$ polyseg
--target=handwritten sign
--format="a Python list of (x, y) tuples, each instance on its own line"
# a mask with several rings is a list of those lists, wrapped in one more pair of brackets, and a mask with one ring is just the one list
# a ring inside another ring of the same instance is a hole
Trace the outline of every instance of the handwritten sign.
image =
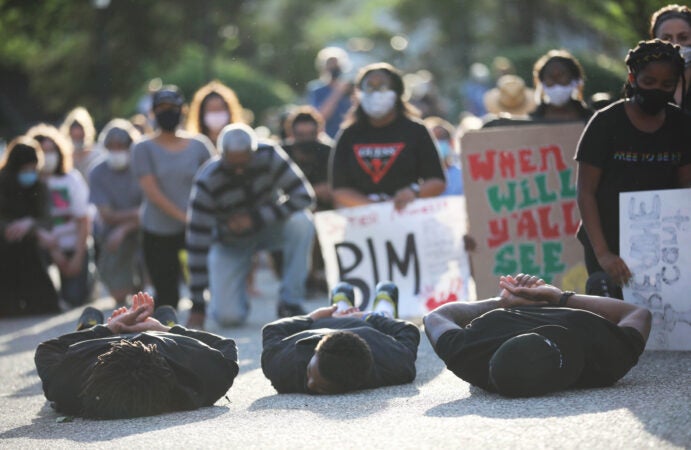
[(564, 124), (493, 128), (469, 132), (461, 140), (464, 185), (469, 223), (469, 234), (478, 242), (477, 250), (471, 254), (478, 297), (483, 298), (497, 295), (497, 277), (504, 274), (527, 273), (538, 275), (548, 282), (566, 289), (583, 292), (587, 275), (583, 261), (583, 251), (575, 236), (580, 218), (576, 202), (574, 153), (583, 128), (583, 124)]
[(691, 188), (670, 190), (629, 192), (620, 194), (620, 254), (633, 273), (633, 279), (623, 290), (625, 300), (650, 309), (653, 315), (653, 325), (646, 348), (654, 350), (691, 350), (691, 278), (687, 276), (691, 263)]
[(325, 265), (327, 281), (330, 288), (340, 281), (350, 282), (356, 289), (356, 304), (363, 310), (370, 310), (375, 287), (379, 281), (390, 280), (397, 284), (399, 291), (399, 316), (409, 318), (418, 317), (446, 302), (469, 299), (472, 295), (469, 288), (470, 273), (467, 255), (464, 249), (463, 238), (465, 231), (465, 201), (461, 195), (416, 200), (401, 211), (395, 211), (392, 202), (315, 213), (315, 222)]

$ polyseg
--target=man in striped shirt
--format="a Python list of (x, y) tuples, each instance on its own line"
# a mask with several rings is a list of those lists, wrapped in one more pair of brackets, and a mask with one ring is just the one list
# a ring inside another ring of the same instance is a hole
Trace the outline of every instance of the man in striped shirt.
[(235, 326), (245, 323), (249, 310), (246, 282), (254, 253), (264, 249), (281, 249), (284, 255), (281, 286), (279, 295), (278, 316), (283, 317), (305, 314), (302, 304), (305, 294), (305, 284), (315, 231), (311, 211), (315, 198), (313, 190), (303, 174), (278, 145), (266, 142), (258, 143), (254, 130), (243, 124), (231, 124), (224, 128), (218, 138), (218, 145), (221, 155), (209, 161), (198, 171), (191, 194), (187, 230), (188, 259), (193, 306), (188, 325), (201, 327), (205, 319), (204, 291), (208, 288), (210, 295), (209, 309), (211, 318), (223, 326)]

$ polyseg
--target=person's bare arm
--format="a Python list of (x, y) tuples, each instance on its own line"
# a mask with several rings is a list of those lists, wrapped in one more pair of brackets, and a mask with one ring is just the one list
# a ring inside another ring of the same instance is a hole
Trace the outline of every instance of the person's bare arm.
[(587, 163), (580, 162), (578, 166), (577, 185), (577, 201), (584, 226), (598, 262), (613, 280), (620, 285), (624, 284), (631, 278), (631, 273), (625, 262), (609, 248), (604, 236), (596, 199), (596, 193), (602, 174), (602, 169)]
[(114, 210), (107, 206), (98, 206), (99, 217), (108, 225), (115, 226), (128, 222), (133, 222), (138, 223), (139, 219), (139, 207), (122, 210)]
[(370, 200), (367, 196), (352, 188), (335, 188), (332, 193), (335, 207), (351, 207), (364, 205), (374, 203), (374, 201)]
[(423, 321), (426, 334), (431, 344), (435, 349), (438, 339), (445, 333), (451, 330), (464, 328), (467, 325), (474, 319), (492, 310), (504, 307), (501, 298), (495, 298), (473, 302), (455, 302), (442, 305), (424, 316)]
[(683, 188), (687, 188), (691, 187), (691, 164), (687, 164), (678, 168), (677, 173), (677, 183), (678, 187)]
[(167, 198), (161, 190), (153, 174), (148, 174), (143, 176), (139, 179), (140, 185), (147, 198), (169, 216), (183, 223), (186, 223), (186, 213), (178, 208), (171, 200)]

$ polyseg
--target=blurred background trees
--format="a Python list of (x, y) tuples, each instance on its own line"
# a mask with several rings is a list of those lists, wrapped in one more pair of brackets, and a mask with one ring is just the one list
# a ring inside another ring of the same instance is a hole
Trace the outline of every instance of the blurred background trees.
[(306, 83), (317, 76), (313, 61), (318, 50), (327, 45), (341, 45), (349, 51), (356, 66), (383, 59), (424, 81), (433, 80), (447, 118), (455, 122), (463, 108), (463, 83), (468, 79), (470, 64), (480, 61), (491, 69), (497, 55), (510, 59), (515, 72), (530, 84), (532, 63), (549, 48), (565, 48), (578, 56), (587, 72), (586, 94), (604, 90), (617, 94), (625, 76), (623, 61), (626, 50), (647, 37), (649, 14), (667, 2), (647, 0), (598, 1), (528, 0), (437, 0), (426, 2), (415, 0), (103, 0), (45, 1), (0, 0), (0, 136), (8, 140), (38, 120), (58, 121), (66, 111), (79, 104), (86, 106), (101, 125), (111, 117), (132, 115), (152, 78), (179, 85), (189, 99), (197, 87), (216, 77), (236, 90), (243, 105), (254, 112), (258, 124), (266, 112), (290, 102), (300, 102)]

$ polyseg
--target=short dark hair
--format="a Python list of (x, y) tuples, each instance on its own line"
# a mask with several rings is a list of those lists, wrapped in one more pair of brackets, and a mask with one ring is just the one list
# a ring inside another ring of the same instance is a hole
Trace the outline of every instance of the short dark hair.
[(536, 61), (533, 67), (533, 74), (535, 87), (536, 85), (543, 80), (546, 67), (549, 63), (555, 62), (559, 62), (565, 65), (571, 76), (575, 79), (585, 80), (585, 73), (579, 61), (568, 51), (561, 49), (553, 49), (542, 56)]
[(323, 117), (316, 108), (308, 105), (304, 105), (295, 108), (288, 116), (285, 124), (286, 128), (292, 130), (296, 124), (306, 122), (315, 124), (318, 130), (322, 131), (324, 127), (324, 121)]
[(159, 353), (155, 344), (147, 344), (137, 341), (122, 340), (111, 344), (109, 351), (100, 355), (84, 385), (80, 394), (84, 417), (103, 419), (127, 418), (154, 415), (174, 410), (176, 376), (169, 364)]
[(369, 376), (373, 363), (372, 351), (366, 341), (359, 336), (349, 331), (340, 331), (327, 335), (321, 339), (315, 350), (318, 361), (318, 370), (322, 377), (340, 388), (342, 392), (352, 391), (362, 387)]
[(651, 16), (651, 20), (649, 34), (650, 39), (657, 38), (659, 27), (666, 21), (670, 19), (681, 19), (691, 26), (691, 10), (687, 5), (670, 4), (658, 10)]

